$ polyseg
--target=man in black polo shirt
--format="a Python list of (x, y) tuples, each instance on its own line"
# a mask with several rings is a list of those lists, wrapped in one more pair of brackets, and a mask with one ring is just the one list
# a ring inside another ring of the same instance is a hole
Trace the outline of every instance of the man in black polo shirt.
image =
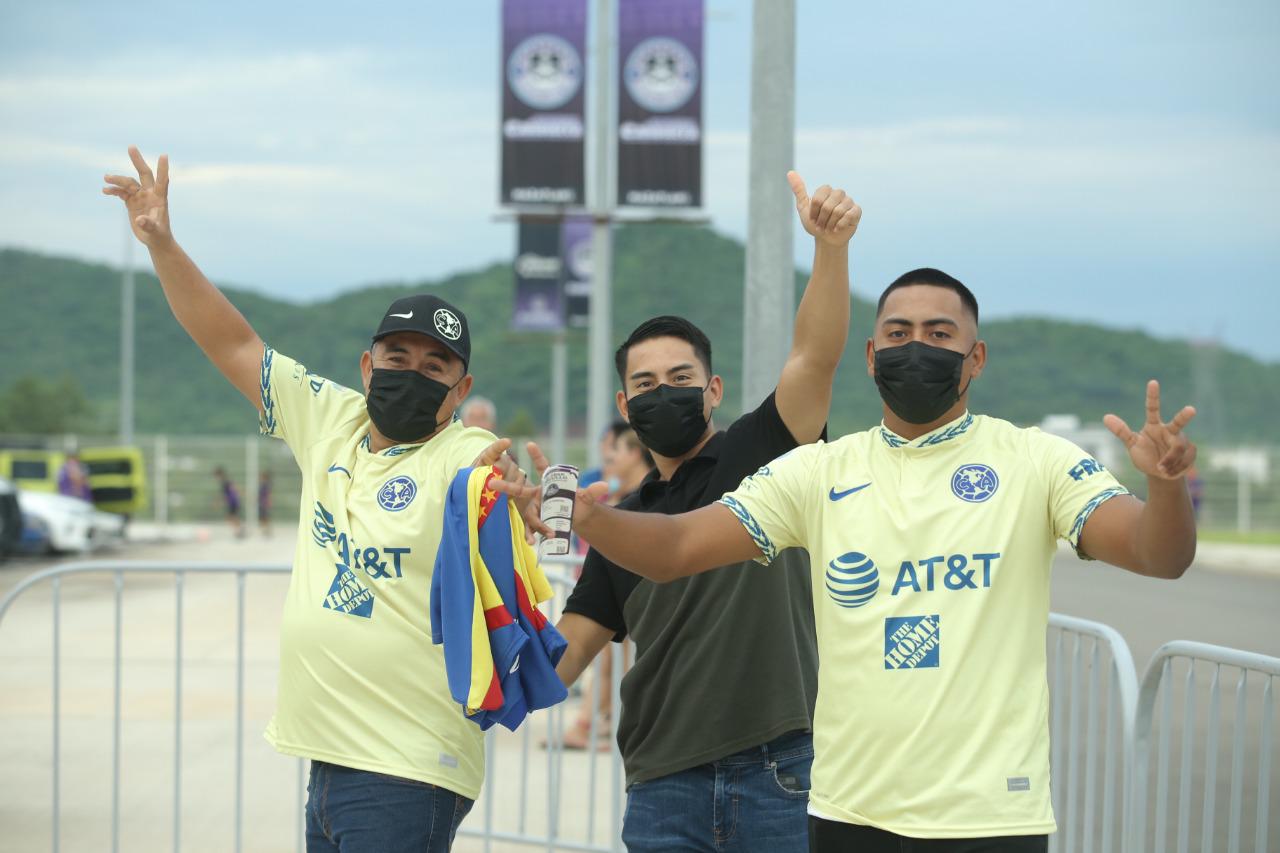
[[(622, 836), (630, 851), (807, 851), (806, 806), (812, 757), (811, 724), (817, 684), (817, 660), (808, 559), (800, 550), (782, 556), (786, 570), (747, 563), (660, 586), (619, 568), (592, 549), (558, 627), (570, 644), (557, 670), (570, 685), (608, 641), (630, 635), (636, 646), (635, 664), (621, 684), (622, 706), (617, 735), (626, 771), (628, 798)], [(694, 325), (679, 317), (656, 317), (640, 325), (617, 351), (616, 364), (623, 390), (617, 393), (618, 410), (653, 454), (657, 468), (621, 507), (649, 512), (680, 513), (713, 503), (771, 459), (823, 436), (835, 372), (846, 342), (849, 319), (848, 245), (862, 212), (842, 191), (823, 186), (810, 198), (798, 174), (788, 173), (803, 227), (816, 239), (813, 270), (796, 315), (792, 348), (775, 390), (759, 407), (718, 432), (711, 416), (725, 395), (721, 378), (712, 372), (710, 341)]]

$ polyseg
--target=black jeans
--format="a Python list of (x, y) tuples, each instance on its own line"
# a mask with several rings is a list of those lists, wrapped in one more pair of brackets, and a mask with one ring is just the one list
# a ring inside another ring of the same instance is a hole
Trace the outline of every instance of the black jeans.
[(809, 853), (1046, 853), (1048, 835), (989, 837), (983, 838), (929, 839), (910, 838), (876, 828), (833, 821), (809, 816)]

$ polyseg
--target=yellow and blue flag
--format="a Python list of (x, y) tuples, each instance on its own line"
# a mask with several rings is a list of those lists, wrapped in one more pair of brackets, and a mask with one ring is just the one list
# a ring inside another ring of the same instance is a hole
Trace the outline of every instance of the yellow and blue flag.
[(496, 468), (467, 468), (457, 473), (446, 495), (443, 530), (432, 581), (431, 608), (433, 643), (443, 644), (450, 695), (461, 704), (464, 713), (484, 730), (499, 722), (514, 731), (528, 713), (562, 702), (568, 694), (554, 669), (568, 644), (536, 607), (553, 596), (532, 548), (525, 542), (523, 521), (509, 499), (491, 489), (491, 481), (500, 475)]

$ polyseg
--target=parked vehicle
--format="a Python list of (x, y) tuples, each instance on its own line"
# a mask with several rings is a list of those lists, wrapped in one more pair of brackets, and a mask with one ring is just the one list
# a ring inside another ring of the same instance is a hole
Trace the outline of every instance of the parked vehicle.
[(99, 510), (130, 516), (138, 513), (147, 506), (147, 481), (143, 455), (139, 448), (130, 446), (114, 447), (84, 447), (78, 455), (88, 468), (88, 478), (94, 504)]
[(18, 550), (23, 532), (23, 519), (16, 489), (10, 481), (0, 478), (0, 563)]
[(35, 448), (30, 449), (7, 449), (0, 452), (0, 476), (9, 479), (15, 487), (29, 491), (57, 493), (57, 474), (65, 459), (65, 453)]
[(24, 538), (37, 541), (41, 538), (47, 541), (46, 550), (58, 552), (88, 552), (104, 546), (122, 541), (124, 536), (125, 520), (123, 516), (102, 512), (87, 502), (62, 495), (28, 491), (19, 488), (18, 500), (28, 533)]
[[(104, 511), (134, 516), (147, 505), (147, 481), (143, 455), (139, 448), (132, 446), (115, 447), (82, 447), (77, 454), (88, 471), (88, 481), (94, 505)], [(0, 450), (0, 477), (6, 477), (25, 492), (58, 493), (58, 473), (67, 460), (67, 453), (55, 450), (15, 448)]]

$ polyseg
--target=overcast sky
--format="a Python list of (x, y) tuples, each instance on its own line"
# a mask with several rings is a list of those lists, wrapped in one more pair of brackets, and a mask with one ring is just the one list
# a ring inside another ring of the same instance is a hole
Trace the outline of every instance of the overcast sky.
[[(865, 208), (853, 259), (854, 291), (870, 297), (901, 271), (923, 265), (941, 266), (973, 287), (987, 316), (1034, 314), (1093, 320), (1168, 336), (1216, 336), (1232, 347), (1280, 361), (1280, 287), (1280, 4), (1272, 0), (1201, 2), (1082, 0), (1069, 4), (925, 0), (909, 4), (798, 0), (796, 166), (813, 186), (826, 181), (846, 188)], [(498, 189), (499, 3), (392, 3), (361, 8), (319, 0), (305, 5), (233, 2), (155, 5), (0, 1), (0, 244), (119, 263), (126, 238), (118, 202), (99, 195), (102, 173), (127, 169), (126, 145), (172, 155), (172, 225), (181, 242), (213, 279), (304, 302), (371, 282), (433, 278), (511, 256), (515, 226), (494, 219)], [(706, 31), (706, 212), (718, 231), (745, 235), (751, 4), (711, 0)], [(810, 247), (797, 233), (797, 262), (807, 267)]]

